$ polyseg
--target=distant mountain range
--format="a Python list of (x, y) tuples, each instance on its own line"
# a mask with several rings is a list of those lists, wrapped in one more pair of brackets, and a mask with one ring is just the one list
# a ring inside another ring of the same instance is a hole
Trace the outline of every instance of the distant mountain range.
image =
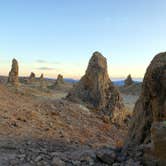
[[(114, 85), (119, 86), (123, 86), (124, 84), (124, 80), (115, 80), (113, 81), (112, 81)], [(79, 81), (80, 80), (77, 80), (69, 78), (64, 78), (65, 81), (71, 83), (75, 83)], [(136, 83), (140, 83), (142, 81), (133, 81)]]

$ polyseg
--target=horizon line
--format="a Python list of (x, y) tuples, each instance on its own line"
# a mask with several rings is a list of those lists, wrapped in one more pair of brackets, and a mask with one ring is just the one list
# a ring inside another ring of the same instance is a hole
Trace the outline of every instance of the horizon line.
[[(126, 77), (122, 77), (124, 76), (120, 77), (108, 77), (112, 80), (116, 81), (120, 80), (118, 81), (126, 79)], [(79, 80), (83, 77), (81, 76), (80, 78), (68, 77), (63, 77), (64, 79), (68, 79)], [(132, 77), (133, 80), (143, 80), (143, 77)], [(55, 80), (58, 78), (52, 77), (45, 77), (43, 78), (50, 79), (55, 79)], [(27, 75), (19, 75), (21, 76), (17, 76), (20, 77), (30, 77)], [(8, 77), (8, 75), (0, 75), (0, 77)], [(39, 78), (41, 76), (36, 76), (36, 78)]]

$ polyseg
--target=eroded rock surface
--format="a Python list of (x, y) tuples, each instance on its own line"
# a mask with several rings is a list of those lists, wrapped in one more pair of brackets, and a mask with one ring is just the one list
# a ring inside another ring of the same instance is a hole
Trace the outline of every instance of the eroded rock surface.
[(112, 83), (109, 77), (107, 70), (107, 61), (105, 57), (100, 53), (98, 52), (94, 52), (89, 62), (89, 64), (85, 74), (81, 79), (73, 88), (69, 93), (67, 97), (69, 100), (84, 104), (89, 107), (103, 112), (106, 114), (111, 115), (113, 111), (123, 108), (123, 105), (121, 97), (119, 92), (117, 89)]
[(153, 148), (155, 149), (153, 149), (155, 153), (155, 155), (161, 159), (162, 160), (166, 160), (166, 121), (164, 122), (157, 122), (153, 123), (152, 127), (151, 128), (151, 133)]
[(13, 59), (12, 62), (12, 67), (10, 73), (9, 71), (8, 83), (12, 84), (13, 85), (18, 85), (19, 81), (18, 79), (19, 69), (18, 63), (16, 59)]
[[(128, 143), (128, 147), (136, 147), (142, 144), (147, 145), (151, 145), (149, 150), (148, 151), (149, 154), (151, 150), (153, 154), (159, 154), (156, 156), (160, 159), (164, 154), (165, 153), (166, 155), (166, 149), (162, 149), (162, 153), (158, 153), (159, 147), (161, 147), (165, 145), (166, 141), (166, 139), (163, 139), (163, 135), (165, 137), (164, 129), (160, 130), (160, 126), (159, 124), (158, 129), (151, 124), (153, 124), (157, 122), (161, 123), (165, 121), (166, 119), (166, 52), (156, 55), (147, 69), (146, 73), (144, 77), (142, 88), (142, 92), (137, 102), (136, 103), (132, 120), (129, 132)], [(159, 145), (161, 144), (160, 139), (162, 139), (162, 145)], [(160, 138), (156, 139), (156, 138), (162, 136), (162, 138)], [(153, 146), (155, 146), (154, 150)], [(151, 162), (150, 165), (152, 164)]]
[(150, 141), (150, 129), (153, 122), (158, 121), (162, 121), (166, 119), (166, 53), (162, 53), (157, 55), (156, 55), (147, 69), (143, 82), (142, 88), (142, 92), (135, 106), (133, 118), (131, 128), (129, 133), (131, 141), (136, 144), (138, 144), (145, 143)]

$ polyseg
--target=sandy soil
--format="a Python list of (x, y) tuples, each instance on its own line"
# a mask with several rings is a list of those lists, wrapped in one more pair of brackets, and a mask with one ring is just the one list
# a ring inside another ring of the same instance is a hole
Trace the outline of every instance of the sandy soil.
[(65, 96), (64, 92), (56, 97), (52, 98), (53, 94), (49, 92), (41, 92), (29, 89), (29, 92), (32, 91), (31, 96), (28, 92), (27, 94), (24, 93), (28, 90), (23, 87), (18, 88), (20, 89), (7, 88), (3, 86), (0, 86), (0, 115), (1, 113), (0, 122), (0, 131), (1, 137), (6, 136), (10, 138), (14, 137), (23, 138), (31, 137), (32, 138), (36, 138), (55, 139), (64, 138), (69, 141), (78, 141), (82, 143), (91, 144), (95, 146), (106, 145), (110, 144), (115, 145), (116, 142), (121, 141), (120, 139), (121, 137), (117, 135), (115, 136), (111, 133), (116, 133), (116, 127), (111, 125), (107, 123), (100, 117), (99, 117), (94, 113), (83, 106), (66, 101), (57, 99)]

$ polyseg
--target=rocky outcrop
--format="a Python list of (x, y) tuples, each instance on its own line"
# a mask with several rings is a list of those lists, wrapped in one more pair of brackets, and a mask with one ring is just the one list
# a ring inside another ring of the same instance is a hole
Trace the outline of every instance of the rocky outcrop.
[(43, 81), (44, 77), (43, 72), (40, 77), (40, 81)]
[(39, 78), (40, 87), (41, 89), (46, 88), (47, 84), (46, 86), (46, 82), (44, 78), (44, 74), (41, 74), (41, 76)]
[(166, 51), (165, 53), (161, 53), (155, 56), (148, 68), (144, 77), (142, 88), (142, 92), (136, 104), (134, 109), (134, 113), (130, 131), (129, 132), (130, 141), (131, 141), (136, 144), (146, 143), (150, 141), (150, 129), (153, 122), (158, 121), (162, 121), (166, 119)]
[(64, 80), (62, 75), (60, 74), (59, 74), (55, 83), (55, 86), (58, 86), (64, 84)]
[(31, 72), (29, 79), (35, 79), (35, 73)]
[(68, 99), (75, 102), (81, 103), (89, 107), (90, 108), (103, 112), (108, 115), (112, 115), (112, 114), (115, 110), (119, 110), (124, 107), (123, 106), (122, 100), (118, 90), (117, 89), (112, 83), (109, 77), (107, 70), (107, 61), (105, 57), (100, 53), (98, 52), (94, 52), (89, 62), (89, 64), (85, 74), (69, 93), (67, 96), (67, 100)]
[(8, 83), (14, 85), (18, 85), (19, 83), (18, 75), (19, 73), (19, 68), (18, 63), (16, 59), (13, 59), (12, 62), (12, 67), (10, 73), (9, 71)]
[(129, 74), (125, 80), (124, 81), (125, 86), (129, 86), (133, 84), (134, 83), (130, 74)]
[[(154, 151), (156, 156), (161, 160), (166, 160), (166, 121), (164, 122), (157, 122), (153, 123), (152, 127), (151, 128), (151, 135), (153, 147), (153, 151)], [(165, 163), (166, 165), (166, 162)]]
[[(159, 123), (163, 123), (166, 119), (166, 52), (156, 55), (147, 69), (143, 82), (141, 95), (136, 103), (134, 110), (133, 116), (130, 127), (127, 143), (126, 147), (131, 147), (133, 148), (142, 144), (147, 144), (151, 143), (152, 144), (154, 143), (154, 150), (152, 145), (151, 150), (154, 154), (158, 154), (157, 157), (159, 158), (166, 154), (166, 148), (162, 149), (162, 144), (164, 147), (166, 143), (165, 134), (165, 129), (159, 125), (156, 127), (152, 124)], [(148, 149), (148, 153), (150, 152)]]
[(34, 81), (36, 76), (35, 77), (35, 73), (31, 72), (30, 76), (29, 77), (29, 82), (33, 82)]

